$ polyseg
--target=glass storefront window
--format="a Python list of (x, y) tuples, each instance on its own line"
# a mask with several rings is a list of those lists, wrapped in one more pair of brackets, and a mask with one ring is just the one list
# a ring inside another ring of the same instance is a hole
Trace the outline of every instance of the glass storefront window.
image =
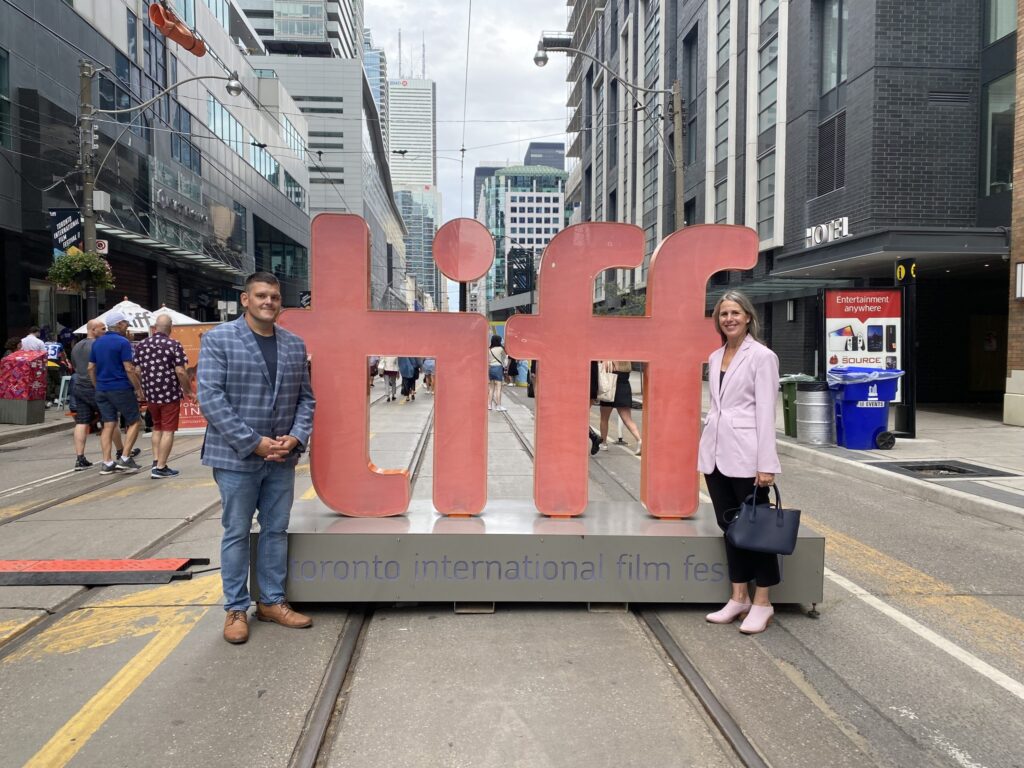
[(985, 0), (984, 41), (986, 45), (996, 41), (1015, 31), (1017, 13), (1016, 0)]
[(981, 195), (984, 197), (1012, 190), (1013, 172), (1013, 151), (1015, 96), (1015, 74), (1011, 73), (984, 86), (982, 102), (983, 131), (982, 142), (982, 176)]

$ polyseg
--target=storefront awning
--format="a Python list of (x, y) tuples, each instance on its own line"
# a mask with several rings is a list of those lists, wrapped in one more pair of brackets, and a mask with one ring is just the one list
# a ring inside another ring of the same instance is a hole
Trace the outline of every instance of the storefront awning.
[(247, 273), (231, 265), (207, 255), (186, 250), (170, 244), (157, 241), (140, 234), (104, 223), (98, 222), (96, 226), (98, 232), (109, 237), (114, 237), (164, 253), (179, 263), (195, 266), (200, 266), (219, 271), (237, 277), (245, 277)]
[(772, 275), (761, 279), (731, 285), (709, 285), (706, 296), (706, 305), (709, 310), (724, 293), (730, 290), (738, 290), (746, 295), (756, 304), (802, 298), (817, 295), (820, 289), (853, 287), (854, 283), (852, 279), (835, 279), (780, 277)]

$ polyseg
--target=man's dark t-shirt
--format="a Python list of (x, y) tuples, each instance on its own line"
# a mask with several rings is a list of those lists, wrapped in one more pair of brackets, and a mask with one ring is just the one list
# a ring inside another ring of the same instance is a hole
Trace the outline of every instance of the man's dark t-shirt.
[(276, 333), (269, 336), (263, 336), (253, 331), (253, 335), (256, 340), (268, 369), (270, 376), (271, 387), (275, 386), (277, 371), (277, 350)]

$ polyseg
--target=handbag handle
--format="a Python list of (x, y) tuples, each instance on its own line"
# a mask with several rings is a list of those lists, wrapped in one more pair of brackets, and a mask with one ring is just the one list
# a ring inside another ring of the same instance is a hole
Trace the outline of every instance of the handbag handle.
[[(771, 487), (774, 491), (775, 501), (775, 505), (778, 509), (782, 507), (781, 500), (781, 495), (777, 484), (773, 483)], [(756, 495), (759, 488), (755, 480), (754, 487), (754, 491), (752, 496), (756, 503)], [(769, 503), (771, 501), (769, 497)]]

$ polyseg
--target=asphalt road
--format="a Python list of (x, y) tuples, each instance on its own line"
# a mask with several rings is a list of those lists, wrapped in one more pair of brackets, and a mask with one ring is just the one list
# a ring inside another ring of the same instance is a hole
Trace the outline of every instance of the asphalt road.
[[(660, 617), (770, 764), (777, 766), (1023, 766), (1024, 758), (1024, 605), (1019, 554), (1024, 533), (787, 459), (780, 480), (787, 504), (802, 508), (806, 524), (827, 535), (825, 600), (819, 618), (808, 618), (805, 606), (782, 606), (767, 633), (754, 637), (704, 623), (705, 606), (661, 607)], [(577, 606), (501, 606), (494, 615), (456, 616), (449, 606), (391, 606), (374, 614), (348, 679), (324, 753), (324, 765), (499, 766), (730, 765), (735, 760), (660, 650), (630, 613), (598, 614)], [(46, 630), (0, 649), (0, 765), (159, 766), (236, 764), (286, 766), (348, 614), (342, 607), (316, 606), (314, 629), (297, 632), (253, 622), (251, 643), (235, 648), (220, 640), (219, 575), (213, 570), (190, 581), (159, 587), (123, 587), (83, 592), (75, 588), (0, 588), (0, 641), (38, 622)], [(154, 554), (207, 557), (217, 564), (220, 529), (209, 472), (199, 466), (195, 437), (179, 441), (181, 480), (153, 482), (144, 473), (89, 491), (99, 478), (77, 473), (18, 496), (0, 496), (0, 557), (131, 551), (166, 536)], [(0, 455), (0, 490), (65, 471), (70, 465), (70, 434), (31, 439)], [(593, 459), (592, 492), (614, 498), (639, 490), (639, 462), (628, 447), (613, 446)], [(523, 455), (502, 435), (491, 491), (528, 495)], [(73, 496), (45, 512), (3, 525), (3, 509), (56, 499), (53, 485)], [(430, 400), (390, 409), (390, 419), (425, 419)], [(403, 446), (370, 440), (373, 456), (400, 456)], [(392, 436), (381, 411), (375, 408), (370, 431)], [(298, 494), (310, 494), (308, 471), (300, 471)], [(492, 436), (502, 434), (502, 415), (491, 415)], [(521, 389), (510, 399), (529, 408)], [(71, 599), (74, 608), (47, 618)]]

